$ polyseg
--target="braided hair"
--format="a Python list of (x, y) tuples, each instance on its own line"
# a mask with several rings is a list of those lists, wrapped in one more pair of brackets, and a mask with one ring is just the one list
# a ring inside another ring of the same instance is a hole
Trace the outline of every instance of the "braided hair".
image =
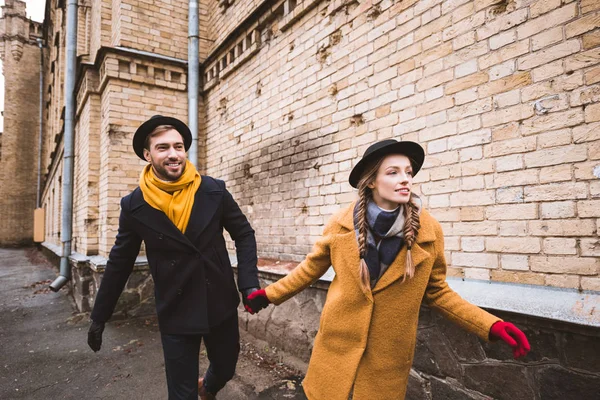
[[(367, 217), (367, 206), (369, 201), (372, 200), (372, 189), (368, 186), (375, 181), (380, 167), (385, 157), (378, 160), (365, 168), (365, 171), (358, 183), (358, 194), (357, 211), (356, 216), (357, 220), (358, 234), (357, 240), (360, 259), (359, 268), (359, 273), (361, 284), (365, 289), (370, 288), (370, 277), (368, 267), (365, 260), (367, 249), (368, 226)], [(406, 265), (406, 270), (402, 282), (414, 276), (415, 267), (412, 261), (411, 249), (417, 237), (420, 226), (418, 208), (412, 195), (412, 193), (409, 202), (403, 206), (405, 221), (403, 232), (405, 241), (407, 246)]]
[(361, 283), (365, 289), (366, 288), (370, 287), (370, 278), (368, 268), (365, 259), (367, 248), (368, 224), (366, 216), (367, 214), (367, 205), (369, 200), (372, 199), (372, 193), (367, 183), (364, 183), (362, 178), (359, 184), (359, 199), (357, 205), (358, 246), (359, 250), (360, 260), (359, 272)]
[(408, 276), (408, 278), (413, 278), (415, 271), (415, 266), (412, 259), (411, 249), (416, 240), (417, 235), (420, 228), (419, 209), (415, 202), (412, 193), (409, 202), (404, 205), (404, 211), (405, 221), (403, 230), (405, 243), (407, 244), (406, 265), (405, 273), (402, 282), (404, 282)]

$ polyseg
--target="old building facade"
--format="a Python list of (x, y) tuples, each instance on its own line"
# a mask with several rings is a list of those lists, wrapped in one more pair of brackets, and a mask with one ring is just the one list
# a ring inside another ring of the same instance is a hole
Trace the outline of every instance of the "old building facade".
[[(311, 1), (200, 2), (200, 54), (203, 82), (200, 110), (200, 165), (204, 172), (225, 180), (255, 227), (262, 257), (302, 260), (333, 211), (355, 199), (347, 180), (348, 172), (370, 142), (389, 137), (418, 141), (427, 149), (428, 157), (417, 188), (431, 211), (443, 224), (452, 274), (468, 278), (594, 290), (600, 289), (598, 231), (600, 203), (598, 59), (597, 2), (589, 1)], [(107, 255), (115, 237), (120, 197), (135, 188), (142, 163), (130, 152), (131, 135), (140, 122), (157, 113), (171, 114), (186, 120), (187, 1), (153, 2), (121, 0), (79, 3), (75, 171), (74, 251), (84, 255)], [(64, 45), (64, 3), (47, 3), (45, 34), (45, 128), (42, 163), (45, 179), (42, 198), (46, 211), (46, 241), (59, 245)], [(18, 116), (32, 125), (25, 131), (35, 133), (37, 124), (28, 111), (36, 108), (36, 49), (30, 44), (33, 60), (22, 59), (31, 71), (8, 74), (7, 92), (10, 97), (10, 78), (18, 76), (30, 85), (27, 108), (7, 99), (4, 154), (10, 154), (11, 118)], [(5, 56), (5, 71), (12, 59)]]
[(0, 51), (5, 79), (4, 96), (4, 132), (1, 136), (0, 159), (4, 165), (0, 170), (0, 208), (5, 218), (0, 226), (0, 245), (16, 245), (32, 243), (33, 235), (33, 211), (36, 207), (37, 193), (37, 168), (39, 143), (39, 85), (41, 52), (37, 39), (42, 37), (42, 25), (25, 18), (25, 3), (17, 1), (5, 1), (0, 22)]
[[(598, 294), (600, 285), (600, 3), (596, 0), (228, 0), (199, 0), (201, 89), (199, 116), (199, 162), (202, 172), (224, 180), (256, 230), (260, 257), (298, 262), (308, 253), (330, 215), (356, 197), (347, 181), (348, 173), (370, 143), (387, 138), (419, 141), (427, 151), (426, 164), (417, 177), (416, 190), (443, 227), (450, 276), (483, 282), (569, 289)], [(92, 266), (91, 271), (75, 268), (77, 300), (82, 310), (90, 306), (98, 277), (116, 235), (120, 198), (136, 187), (143, 164), (131, 150), (131, 138), (138, 124), (155, 114), (169, 114), (187, 121), (187, 0), (81, 0), (78, 9), (78, 59), (76, 101), (73, 249), (79, 261)], [(3, 12), (2, 56), (7, 86), (2, 162), (18, 153), (18, 163), (0, 172), (0, 206), (10, 213), (0, 228), (0, 244), (28, 241), (35, 196), (31, 166), (35, 163), (37, 122), (30, 110), (37, 110), (38, 28), (19, 28), (18, 41), (8, 26), (38, 26), (25, 20), (22, 1), (7, 0)], [(44, 90), (42, 163), (46, 248), (60, 246), (65, 14), (65, 1), (47, 1), (44, 27)], [(599, 326), (600, 314), (584, 302), (571, 310), (584, 324)], [(142, 258), (137, 283), (129, 288), (133, 298), (151, 298)], [(23, 186), (17, 197), (8, 182)], [(22, 48), (23, 56), (16, 60), (12, 48)]]
[[(262, 255), (300, 259), (307, 253), (329, 215), (355, 197), (347, 181), (348, 172), (370, 142), (390, 137), (421, 142), (427, 151), (425, 170), (418, 175), (419, 189), (434, 216), (441, 220), (446, 237), (446, 248), (453, 273), (468, 278), (600, 290), (598, 274), (599, 173), (598, 56), (598, 3), (593, 1), (315, 1), (281, 2), (281, 7), (260, 8), (259, 17), (242, 32), (222, 30), (205, 65), (206, 165), (210, 174), (226, 178), (236, 197), (247, 210), (257, 231)], [(221, 16), (235, 15), (245, 2), (235, 3)], [(256, 51), (248, 43), (252, 37), (260, 42)]]

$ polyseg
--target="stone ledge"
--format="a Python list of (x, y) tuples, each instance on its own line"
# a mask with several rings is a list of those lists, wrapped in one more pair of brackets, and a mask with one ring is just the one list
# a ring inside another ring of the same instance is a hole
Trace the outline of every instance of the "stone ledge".
[[(80, 265), (84, 263), (88, 264), (91, 269), (95, 272), (104, 272), (107, 262), (107, 258), (98, 255), (90, 256), (86, 256), (80, 253), (72, 252), (70, 258), (69, 256), (70, 261), (76, 265)], [(42, 242), (41, 246), (54, 253), (58, 258), (62, 257), (62, 247), (49, 242)], [(144, 270), (149, 268), (146, 256), (137, 256), (134, 266), (134, 270)]]
[[(146, 256), (138, 256), (135, 262), (133, 270), (119, 299), (112, 319), (120, 319), (135, 316), (150, 315), (154, 314), (154, 285), (149, 269)], [(70, 292), (74, 299), (79, 312), (89, 312), (93, 307), (97, 291), (105, 271), (107, 259), (101, 256), (88, 256), (77, 253), (72, 253), (68, 260), (71, 266), (71, 275), (69, 283)], [(62, 246), (47, 242), (42, 242), (41, 247), (52, 260), (53, 264), (58, 265), (62, 252)]]
[(448, 278), (447, 281), (450, 287), (467, 300), (481, 307), (533, 316), (588, 326), (600, 327), (600, 293), (588, 291), (579, 292), (578, 290), (510, 283), (469, 280), (463, 280), (456, 278)]
[[(600, 327), (600, 293), (589, 291), (580, 292), (574, 289), (568, 289), (520, 284), (471, 280), (467, 279), (463, 280), (456, 278), (448, 277), (447, 281), (450, 287), (468, 301), (476, 305), (487, 309), (503, 311), (593, 327)], [(260, 278), (275, 281), (286, 275), (297, 266), (298, 262), (259, 258), (258, 266)], [(107, 259), (101, 256), (85, 256), (74, 252), (70, 257), (71, 262), (76, 265), (88, 264), (94, 272), (104, 272)], [(312, 286), (321, 289), (327, 289), (335, 274), (331, 266), (328, 271)], [(147, 256), (138, 256), (135, 263), (134, 270), (148, 270)], [(62, 252), (61, 247), (44, 241), (41, 245), (60, 257)], [(230, 254), (230, 259), (233, 266), (237, 268), (237, 259), (235, 254)]]
[[(499, 282), (481, 281), (448, 277), (447, 281), (450, 287), (468, 301), (476, 305), (487, 309), (503, 311), (566, 322), (585, 326), (600, 327), (600, 293), (589, 291), (580, 292), (574, 289), (568, 289), (540, 286)], [(276, 280), (286, 275), (300, 263), (259, 258), (259, 271), (260, 277), (272, 280)], [(335, 274), (331, 266), (324, 276), (312, 286), (327, 289)], [(237, 268), (237, 257), (233, 254), (229, 254), (233, 266)]]

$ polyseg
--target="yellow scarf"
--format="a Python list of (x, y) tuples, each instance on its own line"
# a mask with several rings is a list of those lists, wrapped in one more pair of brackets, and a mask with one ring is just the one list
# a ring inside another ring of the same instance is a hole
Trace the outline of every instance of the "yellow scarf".
[(141, 173), (139, 185), (145, 201), (154, 208), (163, 211), (178, 229), (184, 234), (189, 221), (194, 201), (195, 195), (201, 183), (201, 177), (191, 162), (187, 160), (183, 174), (177, 181), (169, 182), (162, 181), (155, 176), (151, 164), (148, 164)]

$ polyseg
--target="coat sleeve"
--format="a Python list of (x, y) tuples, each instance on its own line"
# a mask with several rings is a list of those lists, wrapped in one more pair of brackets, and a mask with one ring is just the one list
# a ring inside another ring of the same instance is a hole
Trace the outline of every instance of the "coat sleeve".
[(121, 209), (118, 232), (115, 243), (110, 252), (106, 267), (94, 304), (93, 310), (90, 317), (93, 321), (100, 322), (106, 322), (112, 316), (120, 295), (133, 269), (136, 258), (139, 253), (142, 239), (132, 228), (129, 219), (128, 213), (124, 209), (124, 200), (121, 200)]
[(235, 244), (238, 263), (238, 288), (240, 291), (254, 287), (261, 287), (258, 279), (257, 258), (257, 248), (255, 236), (255, 232), (249, 222), (232, 196), (227, 190), (223, 181), (218, 181), (224, 191), (223, 216), (223, 226), (229, 233)]
[(425, 292), (424, 299), (425, 303), (442, 314), (446, 318), (457, 324), (464, 329), (477, 335), (484, 340), (489, 341), (489, 332), (492, 325), (500, 319), (463, 299), (456, 292), (451, 289), (446, 281), (446, 274), (447, 266), (444, 254), (444, 244), (443, 233), (440, 225), (436, 221), (436, 241), (434, 242), (435, 252), (435, 260), (428, 284)]
[(318, 280), (328, 269), (331, 265), (330, 249), (334, 236), (336, 224), (334, 215), (329, 221), (324, 230), (323, 234), (315, 244), (310, 254), (295, 268), (286, 276), (274, 283), (270, 285), (265, 289), (268, 299), (274, 304), (279, 305), (303, 290)]

